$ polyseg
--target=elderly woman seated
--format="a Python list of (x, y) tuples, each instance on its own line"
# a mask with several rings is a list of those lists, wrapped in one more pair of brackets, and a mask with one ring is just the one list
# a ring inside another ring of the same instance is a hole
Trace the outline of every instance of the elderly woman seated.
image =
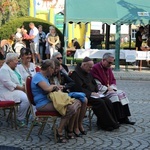
[[(81, 101), (81, 109), (79, 115), (79, 116), (76, 121), (74, 125), (74, 130), (73, 128), (74, 134), (78, 137), (79, 137), (83, 134), (84, 135), (86, 135), (86, 131), (85, 131), (83, 126), (82, 123), (86, 112), (87, 102), (87, 98), (86, 98), (84, 93), (82, 93), (76, 92), (73, 90), (75, 85), (75, 83), (70, 77), (60, 70), (60, 64), (59, 60), (55, 59), (53, 59), (55, 63), (55, 70), (53, 74), (50, 78), (50, 83), (57, 85), (62, 85), (63, 87), (62, 91), (65, 92), (69, 93), (69, 95), (75, 98), (76, 98)], [(69, 92), (72, 91), (74, 91), (74, 92)]]
[[(41, 71), (37, 73), (36, 73), (32, 79), (31, 86), (33, 95), (37, 110), (42, 111), (56, 111), (56, 109), (51, 99), (48, 98), (47, 95), (52, 93), (54, 90), (63, 88), (60, 86), (54, 85), (50, 83), (49, 82), (48, 77), (52, 75), (54, 73), (55, 65), (53, 60), (46, 59), (41, 65)], [(70, 139), (74, 138), (72, 134), (74, 122), (80, 109), (81, 103), (78, 101), (74, 101), (74, 103), (70, 104), (67, 105), (67, 109), (65, 114), (63, 115), (62, 115), (61, 119), (57, 132), (58, 141), (62, 143), (66, 143), (67, 141), (63, 136), (63, 130), (65, 126), (68, 122), (69, 121), (68, 127), (67, 132), (68, 130), (68, 136)]]
[(54, 52), (52, 56), (53, 60), (54, 58), (59, 60), (60, 64), (60, 70), (65, 73), (68, 74), (69, 70), (68, 67), (64, 64), (62, 64), (63, 57), (62, 56), (60, 52), (56, 52), (55, 53)]
[(25, 88), (24, 83), (20, 74), (16, 67), (18, 63), (18, 55), (15, 53), (9, 53), (6, 55), (6, 59), (5, 62), (1, 68), (0, 71), (0, 100), (2, 101), (9, 100), (13, 100), (17, 103), (19, 102), (20, 104), (18, 112), (18, 125), (21, 126), (21, 127), (26, 125), (25, 123), (25, 119), (27, 111), (29, 106), (29, 102), (27, 96), (25, 92)]

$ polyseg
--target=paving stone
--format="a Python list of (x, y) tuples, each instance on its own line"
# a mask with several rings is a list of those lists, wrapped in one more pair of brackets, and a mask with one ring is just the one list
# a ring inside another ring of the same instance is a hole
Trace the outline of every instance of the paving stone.
[(0, 118), (1, 122), (0, 127), (0, 145), (14, 146), (23, 148), (25, 150), (49, 150), (53, 149), (58, 150), (67, 150), (65, 149), (78, 150), (82, 149), (91, 150), (91, 149), (98, 150), (150, 150), (150, 116), (149, 118), (150, 110), (150, 71), (142, 71), (141, 73), (137, 72), (129, 71), (130, 72), (121, 71), (120, 73), (116, 72), (115, 75), (117, 78), (124, 79), (131, 76), (132, 80), (131, 79), (125, 80), (117, 80), (117, 84), (118, 88), (126, 92), (130, 100), (130, 104), (129, 104), (132, 116), (129, 118), (133, 121), (136, 121), (136, 124), (134, 126), (130, 125), (123, 125), (118, 129), (111, 132), (100, 130), (97, 129), (96, 124), (96, 117), (94, 116), (92, 120), (92, 131), (89, 131), (89, 126), (88, 118), (84, 118), (84, 125), (86, 130), (88, 130), (88, 134), (82, 137), (83, 138), (78, 138), (73, 140), (69, 140), (69, 142), (65, 144), (59, 143), (55, 144), (54, 142), (53, 131), (51, 130), (49, 125), (46, 126), (42, 135), (37, 137), (38, 126), (34, 128), (28, 141), (25, 140), (26, 136), (28, 132), (29, 128), (21, 128), (17, 130), (11, 128), (6, 122), (6, 118), (4, 118), (2, 110), (0, 113)]

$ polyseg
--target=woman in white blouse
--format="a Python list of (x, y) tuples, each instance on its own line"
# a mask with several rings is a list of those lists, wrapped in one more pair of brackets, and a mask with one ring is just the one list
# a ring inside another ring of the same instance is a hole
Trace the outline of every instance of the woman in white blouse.
[(18, 125), (22, 127), (23, 126), (25, 126), (25, 119), (27, 111), (29, 107), (29, 102), (26, 94), (25, 91), (24, 80), (23, 82), (22, 77), (18, 70), (16, 66), (17, 66), (18, 62), (18, 54), (14, 53), (9, 53), (6, 55), (6, 59), (5, 62), (1, 68), (0, 71), (0, 101), (10, 100), (14, 100), (16, 103), (19, 102), (20, 102), (20, 106), (19, 107), (17, 119), (18, 119)]
[(20, 63), (17, 67), (20, 73), (21, 74), (24, 81), (26, 80), (27, 76), (32, 76), (32, 77), (36, 74), (35, 65), (35, 64), (31, 62), (31, 54), (32, 54), (30, 49), (26, 48), (22, 48), (20, 51), (21, 65)]

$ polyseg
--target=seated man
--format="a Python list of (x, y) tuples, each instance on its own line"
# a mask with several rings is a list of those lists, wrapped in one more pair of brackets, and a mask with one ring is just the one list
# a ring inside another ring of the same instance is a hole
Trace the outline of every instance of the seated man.
[(76, 49), (81, 49), (81, 47), (78, 41), (77, 42), (77, 38), (74, 38), (72, 41), (73, 47)]
[(94, 79), (91, 75), (90, 72), (94, 64), (92, 60), (90, 58), (86, 57), (85, 57), (82, 62), (82, 63), (77, 65), (75, 69), (75, 71), (73, 71), (70, 77), (74, 80), (77, 86), (77, 89), (74, 89), (74, 90), (85, 93), (89, 103), (91, 104), (94, 112), (97, 117), (97, 126), (103, 129), (104, 130), (112, 131), (113, 130), (119, 128), (119, 125), (116, 119), (115, 112), (114, 112), (112, 104), (110, 100), (106, 98), (100, 98), (98, 93), (98, 88), (96, 83)]
[(91, 73), (97, 83), (99, 90), (99, 91), (112, 101), (117, 118), (120, 123), (122, 123), (134, 125), (135, 122), (133, 122), (129, 121), (128, 116), (132, 115), (130, 113), (130, 111), (128, 105), (129, 102), (127, 96), (126, 98), (126, 94), (122, 91), (117, 89), (116, 82), (116, 80), (114, 76), (111, 68), (110, 68), (114, 61), (114, 56), (110, 53), (105, 53), (103, 56), (103, 60), (94, 65), (91, 71)]

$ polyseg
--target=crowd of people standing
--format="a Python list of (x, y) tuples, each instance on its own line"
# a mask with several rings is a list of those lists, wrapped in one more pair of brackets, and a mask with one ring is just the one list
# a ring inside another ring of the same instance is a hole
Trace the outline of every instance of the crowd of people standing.
[[(33, 22), (32, 22), (28, 24), (30, 29), (28, 32), (25, 28), (24, 25), (19, 28), (17, 28), (16, 32), (13, 36), (11, 40), (13, 42), (9, 43), (9, 44), (14, 51), (19, 55), (20, 55), (20, 51), (22, 47), (29, 48), (31, 48), (30, 49), (32, 53), (32, 60), (35, 65), (37, 62), (41, 62), (43, 59), (47, 58), (51, 58), (54, 52), (58, 51), (61, 47), (61, 44), (59, 36), (54, 26), (50, 26), (49, 28), (49, 32), (46, 34), (43, 30), (43, 29), (42, 25), (38, 25), (37, 28)], [(6, 43), (8, 41), (7, 39)]]

